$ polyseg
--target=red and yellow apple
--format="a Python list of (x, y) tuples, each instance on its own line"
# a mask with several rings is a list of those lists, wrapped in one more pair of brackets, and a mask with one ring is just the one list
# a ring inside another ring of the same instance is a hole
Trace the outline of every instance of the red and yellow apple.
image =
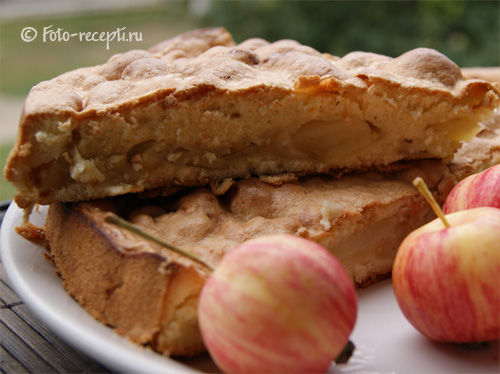
[(216, 364), (225, 372), (261, 373), (266, 372), (298, 372), (303, 373), (324, 372), (342, 351), (354, 326), (357, 314), (357, 298), (352, 280), (340, 263), (331, 253), (316, 243), (299, 237), (282, 234), (253, 239), (239, 245), (225, 256), (207, 280), (200, 295), (198, 312), (200, 329), (205, 345)]
[(401, 244), (396, 255), (392, 277), (394, 292), (398, 303), (407, 320), (422, 334), (435, 341), (464, 343), (481, 342), (499, 339), (500, 329), (500, 209), (489, 207), (480, 207), (448, 214), (445, 217), (450, 227), (446, 227), (441, 219), (436, 219), (411, 233)]
[(483, 172), (469, 176), (458, 183), (452, 190), (446, 199), (443, 208), (445, 214), (478, 207), (485, 206), (500, 208), (500, 164), (488, 168)]
[(201, 334), (208, 351), (216, 363), (224, 372), (275, 373), (295, 372), (299, 373), (324, 372), (332, 361), (346, 362), (354, 346), (348, 339), (353, 329), (357, 315), (357, 298), (353, 282), (339, 261), (329, 252), (317, 243), (296, 236), (283, 234), (263, 237), (244, 242), (224, 256), (220, 264), (215, 268), (198, 257), (152, 235), (114, 214), (110, 214), (105, 221), (114, 224), (163, 246), (202, 265), (210, 273), (200, 293), (198, 308), (198, 320)]

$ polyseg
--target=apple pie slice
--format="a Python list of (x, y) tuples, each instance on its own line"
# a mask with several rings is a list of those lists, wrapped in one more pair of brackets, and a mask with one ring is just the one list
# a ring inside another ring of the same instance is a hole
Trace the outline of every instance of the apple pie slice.
[(320, 243), (336, 255), (358, 286), (364, 286), (390, 274), (397, 247), (407, 234), (433, 218), (433, 212), (411, 184), (413, 176), (423, 175), (435, 193), (442, 197), (454, 185), (445, 166), (438, 161), (424, 161), (422, 165), (388, 175), (372, 172), (356, 175), (345, 175), (339, 179), (328, 176), (314, 176), (276, 186), (251, 178), (238, 181), (222, 196), (216, 196), (206, 187), (176, 195), (144, 200), (133, 194), (86, 202), (50, 204), (46, 225), (46, 234), (52, 259), (67, 291), (93, 316), (139, 344), (147, 345), (164, 354), (191, 355), (205, 350), (197, 327), (197, 299), (207, 274), (193, 262), (103, 221), (110, 212), (117, 213), (151, 233), (198, 256), (216, 266), (227, 251), (245, 240), (267, 234), (286, 233), (301, 236)]
[(272, 42), (252, 38), (237, 45), (225, 29), (215, 28), (192, 31), (173, 38), (146, 50), (133, 50), (113, 57), (103, 65), (78, 69), (34, 86), (25, 102), (17, 141), (5, 169), (5, 177), (17, 187), (16, 203), (21, 207), (65, 201), (80, 201), (163, 187), (216, 185), (227, 179), (283, 174), (299, 176), (320, 173), (382, 168), (397, 161), (423, 158), (450, 159), (462, 141), (471, 139), (478, 130), (478, 122), (491, 116), (499, 101), (500, 92), (486, 80), (464, 79), (458, 66), (437, 51), (423, 48), (413, 50), (395, 58), (364, 52), (353, 52), (341, 58), (322, 53), (292, 40)]

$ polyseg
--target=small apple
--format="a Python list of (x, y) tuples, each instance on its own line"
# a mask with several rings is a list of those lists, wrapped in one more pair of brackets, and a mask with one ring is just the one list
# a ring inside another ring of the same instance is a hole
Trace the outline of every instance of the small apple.
[(198, 320), (201, 334), (208, 351), (219, 368), (225, 372), (263, 373), (279, 372), (316, 373), (325, 371), (332, 361), (346, 363), (354, 347), (348, 339), (353, 329), (357, 315), (357, 298), (353, 282), (339, 261), (329, 252), (317, 243), (292, 235), (280, 234), (262, 237), (242, 243), (224, 256), (220, 264), (215, 268), (201, 259), (146, 232), (139, 227), (111, 213), (105, 221), (132, 232), (193, 260), (211, 273), (203, 286), (198, 303)]
[(458, 183), (452, 190), (446, 199), (443, 208), (445, 214), (477, 207), (488, 206), (500, 208), (500, 163), (487, 169), (480, 173), (469, 176)]
[(472, 343), (499, 339), (500, 327), (500, 209), (489, 207), (481, 207), (444, 215), (438, 211), (439, 218), (410, 233), (401, 244), (396, 255), (392, 276), (393, 290), (400, 308), (407, 319), (415, 328), (430, 339), (443, 342)]
[(311, 373), (324, 372), (345, 347), (356, 320), (357, 310), (357, 298), (352, 280), (338, 260), (328, 251), (316, 243), (296, 236), (282, 234), (253, 239), (243, 243), (227, 253), (206, 282), (200, 295), (198, 310), (200, 330), (209, 353), (220, 369), (226, 372), (262, 373), (269, 372), (290, 372)]

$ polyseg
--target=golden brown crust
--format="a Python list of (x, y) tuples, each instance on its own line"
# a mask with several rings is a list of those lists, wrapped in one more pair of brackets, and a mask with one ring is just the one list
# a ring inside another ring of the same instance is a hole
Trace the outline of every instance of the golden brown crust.
[(466, 79), (480, 79), (492, 82), (500, 83), (500, 67), (496, 67), (490, 66), (492, 67), (476, 67), (462, 68), (462, 73)]
[(181, 35), (147, 50), (136, 50), (115, 56), (103, 65), (79, 69), (35, 86), (26, 99), (17, 142), (5, 170), (5, 176), (20, 190), (15, 200), (22, 208), (31, 204), (91, 199), (163, 187), (218, 184), (224, 179), (281, 174), (303, 175), (339, 169), (354, 169), (384, 166), (403, 159), (430, 158), (450, 158), (462, 140), (474, 135), (476, 122), (489, 115), (499, 101), (499, 93), (490, 83), (480, 80), (464, 80), (460, 69), (442, 54), (430, 49), (415, 49), (395, 58), (356, 51), (341, 58), (330, 56), (290, 40), (283, 40), (272, 43), (259, 39), (251, 39), (236, 45), (227, 31), (220, 29), (203, 29)]

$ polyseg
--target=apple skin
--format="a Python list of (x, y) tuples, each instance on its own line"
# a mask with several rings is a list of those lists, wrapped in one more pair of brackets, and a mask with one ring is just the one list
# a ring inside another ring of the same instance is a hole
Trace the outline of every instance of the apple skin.
[(500, 209), (489, 207), (480, 207), (446, 215), (451, 228), (445, 228), (441, 220), (437, 219), (419, 228), (406, 237), (397, 252), (394, 264), (392, 278), (394, 292), (400, 308), (408, 321), (421, 333), (434, 341), (462, 343), (482, 342), (499, 339), (500, 329)]
[(500, 163), (487, 169), (480, 173), (469, 176), (458, 183), (452, 190), (446, 199), (442, 211), (446, 214), (462, 210), (485, 206), (500, 208)]
[(252, 239), (239, 245), (228, 253), (207, 280), (200, 295), (198, 310), (200, 330), (207, 349), (218, 367), (225, 372), (264, 373), (277, 372), (281, 373), (294, 372), (299, 373), (324, 372), (345, 346), (354, 326), (357, 314), (357, 298), (353, 282), (339, 261), (323, 247), (306, 239), (284, 233)]

